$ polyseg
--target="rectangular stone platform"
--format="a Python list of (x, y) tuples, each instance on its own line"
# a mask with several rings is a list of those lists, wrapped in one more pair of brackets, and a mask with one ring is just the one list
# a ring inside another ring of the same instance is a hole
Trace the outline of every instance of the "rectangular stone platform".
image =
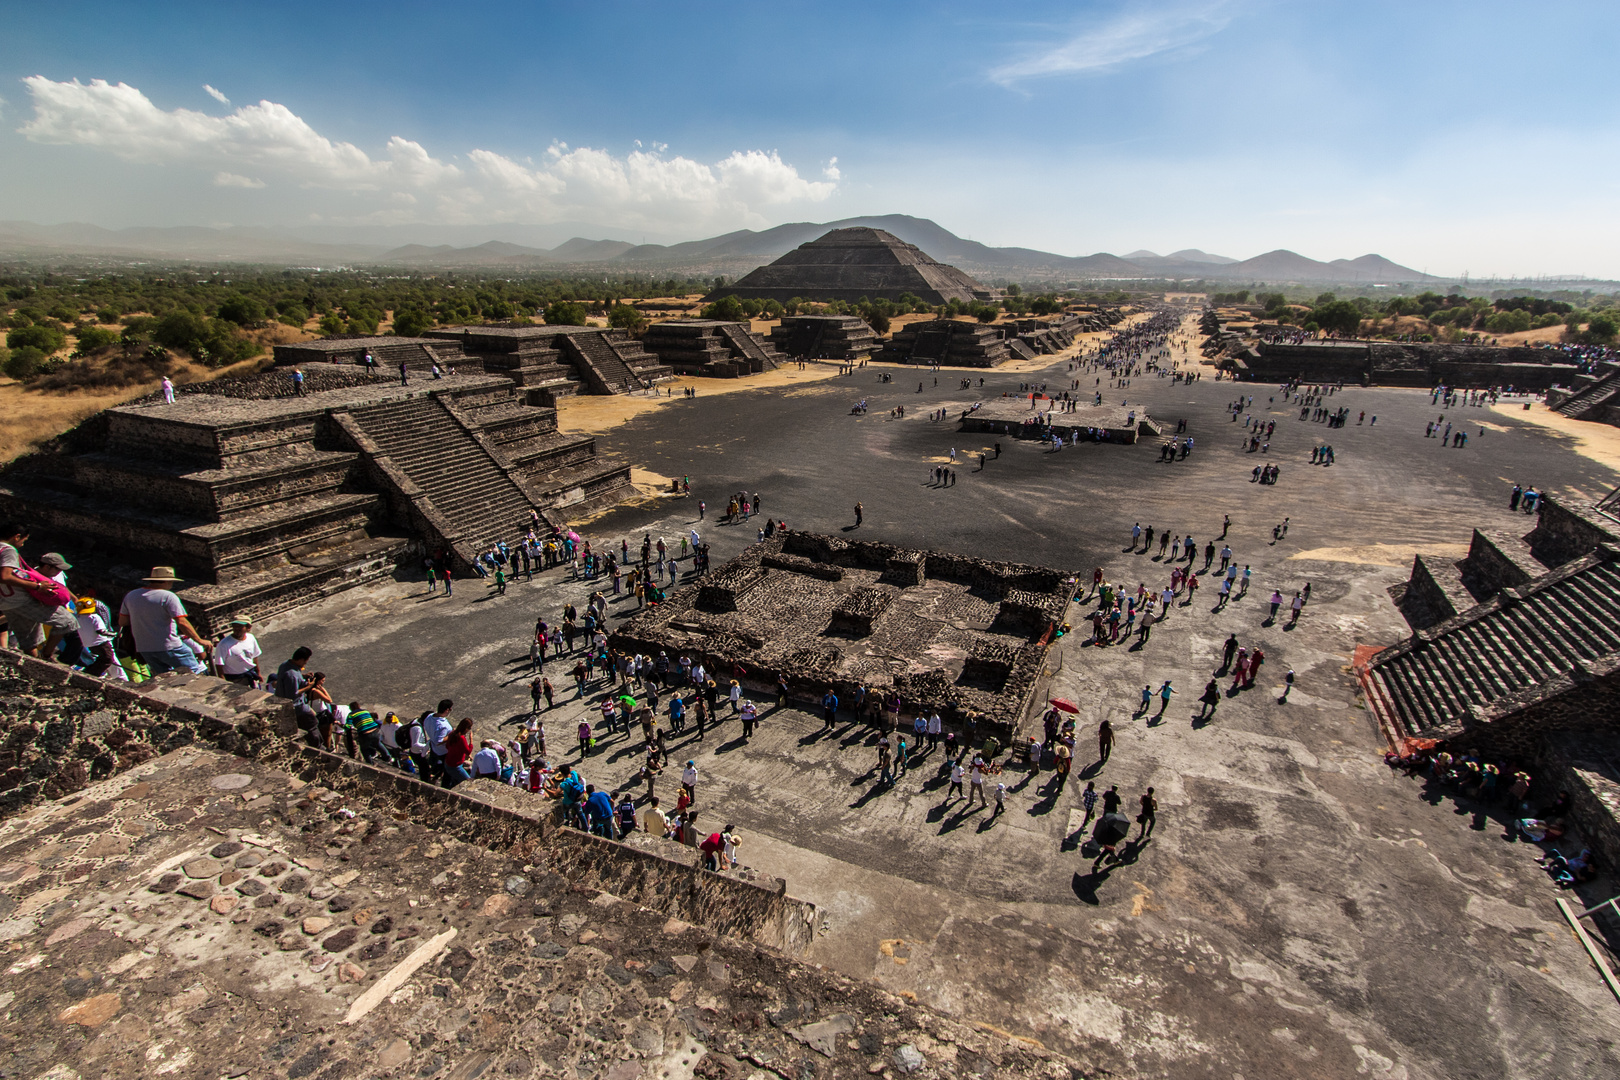
[[(1021, 438), (1044, 438), (1052, 430), (1067, 439), (1075, 429), (1079, 429), (1082, 441), (1098, 441), (1132, 444), (1142, 437), (1157, 437), (1162, 431), (1140, 408), (1107, 404), (1095, 405), (1083, 402), (1072, 412), (1061, 411), (1060, 403), (1047, 399), (1037, 399), (1033, 407), (1029, 397), (992, 398), (960, 419), (960, 430), (967, 432), (977, 432)], [(1102, 440), (1095, 440), (1090, 433), (1096, 430), (1103, 432)]]
[(711, 671), (723, 673), (740, 664), (763, 690), (785, 675), (792, 696), (815, 702), (831, 687), (848, 709), (857, 683), (887, 695), (900, 694), (905, 715), (937, 711), (955, 728), (976, 715), (981, 734), (995, 734), (1006, 745), (1017, 732), (1042, 673), (1055, 628), (1063, 622), (1073, 590), (1073, 575), (1049, 568), (997, 562), (794, 531), (754, 546), (697, 584), (676, 591), (662, 604), (628, 619), (609, 639), (618, 650), (702, 659)]

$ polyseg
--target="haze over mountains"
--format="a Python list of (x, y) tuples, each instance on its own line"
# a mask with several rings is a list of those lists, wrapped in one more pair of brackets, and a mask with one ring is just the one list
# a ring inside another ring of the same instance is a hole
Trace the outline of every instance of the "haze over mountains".
[(671, 243), (635, 243), (620, 239), (555, 238), (575, 231), (612, 232), (581, 223), (550, 225), (311, 227), (299, 229), (185, 227), (110, 229), (75, 223), (48, 226), (0, 221), (0, 258), (174, 259), (285, 264), (395, 266), (403, 269), (564, 270), (574, 267), (626, 273), (676, 273), (741, 275), (836, 227), (864, 226), (880, 228), (981, 279), (1059, 280), (1172, 278), (1236, 281), (1408, 283), (1438, 280), (1374, 254), (1323, 263), (1284, 249), (1241, 260), (1190, 248), (1163, 255), (1141, 249), (1120, 257), (1107, 253), (1071, 257), (1022, 247), (994, 247), (960, 237), (930, 220), (901, 215), (881, 215), (821, 223), (791, 223), (760, 231), (741, 230), (705, 239)]

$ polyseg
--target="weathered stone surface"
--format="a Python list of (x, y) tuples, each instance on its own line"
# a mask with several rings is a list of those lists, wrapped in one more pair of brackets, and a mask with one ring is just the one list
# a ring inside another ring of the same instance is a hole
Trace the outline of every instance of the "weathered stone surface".
[(311, 935), (319, 935), (332, 925), (333, 919), (321, 916), (312, 916), (304, 919), (301, 925), (304, 932)]
[(77, 1024), (87, 1028), (97, 1028), (119, 1013), (122, 1007), (122, 997), (116, 993), (104, 993), (84, 1000), (61, 1011), (57, 1017), (58, 1023), (69, 1024)]
[(199, 858), (188, 861), (181, 867), (187, 876), (196, 879), (213, 877), (221, 873), (223, 865), (219, 860), (211, 858)]

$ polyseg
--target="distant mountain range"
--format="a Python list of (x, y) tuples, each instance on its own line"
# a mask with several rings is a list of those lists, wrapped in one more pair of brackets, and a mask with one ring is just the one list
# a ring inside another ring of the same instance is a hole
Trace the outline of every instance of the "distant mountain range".
[[(547, 247), (565, 226), (396, 226), (283, 229), (190, 227), (109, 229), (78, 223), (44, 226), (20, 222), (0, 222), (0, 258), (163, 259), (291, 265), (370, 265), (433, 269), (565, 270), (574, 266), (638, 273), (743, 274), (836, 227), (878, 227), (981, 279), (1062, 280), (1177, 278), (1236, 282), (1413, 283), (1439, 280), (1374, 254), (1323, 263), (1283, 249), (1242, 260), (1187, 248), (1163, 256), (1142, 249), (1121, 257), (1106, 253), (1066, 256), (1020, 247), (993, 247), (958, 236), (930, 220), (901, 215), (883, 215), (820, 223), (791, 223), (760, 231), (741, 230), (706, 239), (664, 244), (575, 237)], [(471, 243), (478, 235), (507, 237)], [(585, 225), (580, 228), (605, 233), (611, 231)]]

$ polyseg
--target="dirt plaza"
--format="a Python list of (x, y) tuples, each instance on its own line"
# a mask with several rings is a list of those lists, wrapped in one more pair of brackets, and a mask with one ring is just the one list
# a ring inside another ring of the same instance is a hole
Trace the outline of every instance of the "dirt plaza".
[[(1170, 562), (1130, 542), (1133, 523), (1195, 539), (1199, 554), (1221, 534), (1253, 578), (1248, 593), (1217, 612), (1213, 578), (1137, 646), (1091, 647), (1085, 602), (1048, 658), (1049, 692), (1079, 706), (1075, 776), (1059, 791), (1052, 772), (1005, 769), (1006, 809), (998, 815), (949, 799), (941, 752), (922, 755), (891, 787), (878, 783), (874, 730), (844, 717), (828, 732), (808, 700), (777, 711), (761, 692), (762, 726), (745, 742), (736, 720), (676, 739), (671, 756), (698, 763), (698, 806), (709, 823), (738, 826), (742, 862), (786, 879), (790, 893), (816, 903), (823, 923), (809, 959), (1122, 1075), (1385, 1077), (1598, 1076), (1617, 1070), (1615, 1004), (1552, 905), (1556, 890), (1495, 808), (1453, 800), (1391, 771), (1348, 669), (1355, 646), (1391, 644), (1410, 633), (1385, 590), (1405, 578), (1414, 552), (1463, 552), (1473, 527), (1516, 528), (1506, 497), (1515, 481), (1570, 497), (1599, 498), (1620, 479), (1569, 437), (1507, 409), (1438, 408), (1424, 391), (1347, 388), (1327, 401), (1351, 410), (1346, 428), (1304, 421), (1274, 386), (1137, 377), (1122, 388), (1057, 358), (1042, 372), (935, 372), (876, 366), (795, 386), (674, 399), (632, 415), (600, 437), (604, 448), (659, 476), (691, 478), (692, 498), (651, 497), (580, 526), (583, 535), (614, 547), (699, 531), (719, 563), (756, 542), (760, 521), (720, 523), (730, 493), (759, 492), (765, 515), (801, 530), (1069, 570), (1089, 585), (1094, 568), (1128, 590), (1165, 585)], [(447, 599), (408, 579), (352, 591), (269, 621), (259, 635), (272, 662), (307, 644), (338, 698), (418, 713), (447, 696), (489, 736), (529, 717), (527, 634), (591, 589), (555, 570), (496, 594), (474, 578)], [(954, 420), (929, 420), (1042, 382), (1059, 392), (1077, 378), (1081, 395), (1142, 409), (1169, 435), (1183, 419), (1195, 448), (1181, 461), (1158, 461), (1159, 441), (1064, 446), (959, 431)], [(1130, 812), (1149, 785), (1160, 803), (1156, 828), (1130, 862), (1096, 872), (1080, 852), (1085, 782), (1117, 788)], [(1254, 688), (1222, 695), (1212, 722), (1193, 720), (1229, 634), (1268, 657)], [(639, 745), (615, 735), (580, 765), (587, 779), (612, 788), (628, 783), (640, 763)], [(575, 701), (566, 661), (546, 664), (560, 699), (544, 717), (554, 754), (598, 695)], [(1265, 454), (1247, 452), (1226, 407), (1241, 394), (1278, 427)], [(1288, 597), (1310, 583), (1310, 601), (1296, 626), (1267, 619), (1273, 589)], [(1424, 424), (1442, 414), (1471, 435), (1462, 449), (1424, 438)], [(1110, 758), (1098, 763), (1094, 731), (1106, 718), (1118, 733)], [(1170, 681), (1176, 695), (1140, 714), (1141, 690)], [(610, 624), (629, 616), (635, 601), (610, 596)], [(1280, 466), (1277, 484), (1251, 482), (1259, 464)], [(1320, 444), (1334, 446), (1332, 466), (1309, 464)], [(1279, 701), (1290, 668), (1297, 678), (1286, 704)]]

